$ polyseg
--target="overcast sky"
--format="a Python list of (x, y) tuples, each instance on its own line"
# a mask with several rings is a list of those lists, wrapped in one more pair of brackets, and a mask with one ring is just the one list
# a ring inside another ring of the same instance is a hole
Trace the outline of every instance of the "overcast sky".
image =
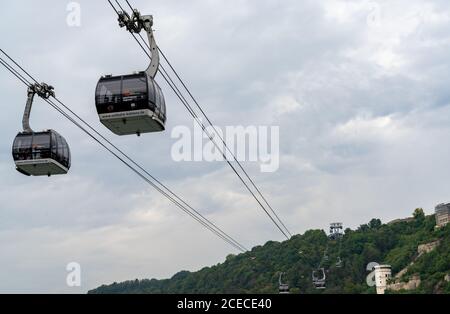
[[(132, 0), (142, 13), (154, 15), (157, 43), (184, 78), (215, 124), (221, 127), (239, 125), (280, 126), (280, 169), (274, 173), (260, 173), (258, 163), (244, 163), (251, 175), (292, 232), (301, 233), (312, 228), (326, 228), (331, 221), (341, 221), (353, 228), (375, 217), (385, 222), (410, 215), (417, 206), (432, 214), (435, 204), (450, 200), (449, 162), (450, 158), (450, 60), (450, 3), (446, 0), (423, 1), (413, 0), (366, 1), (360, 0), (299, 1), (295, 0), (272, 1), (250, 0), (146, 1)], [(64, 135), (72, 150), (72, 168), (67, 176), (29, 178), (16, 173), (11, 154), (11, 144), (20, 127), (27, 91), (8, 71), (0, 70), (0, 82), (2, 94), (0, 122), (3, 131), (0, 137), (0, 292), (84, 292), (105, 283), (137, 278), (166, 278), (181, 270), (194, 270), (223, 261), (227, 254), (236, 252), (159, 195), (41, 100), (35, 99), (30, 126), (37, 130), (51, 128)], [(283, 238), (224, 162), (173, 162), (171, 156), (171, 130), (178, 125), (194, 126), (187, 112), (161, 78), (156, 77), (165, 94), (168, 111), (167, 132), (117, 138), (99, 123), (94, 104), (94, 89), (102, 74), (123, 74), (146, 68), (149, 62), (130, 35), (118, 27), (115, 15), (107, 2), (81, 0), (81, 27), (69, 27), (66, 22), (68, 1), (47, 0), (43, 1), (6, 1), (0, 14), (1, 46), (39, 79), (55, 86), (57, 96), (145, 166), (152, 173), (226, 231), (248, 247)], [(82, 287), (70, 289), (66, 284), (66, 264), (77, 261), (82, 267)]]

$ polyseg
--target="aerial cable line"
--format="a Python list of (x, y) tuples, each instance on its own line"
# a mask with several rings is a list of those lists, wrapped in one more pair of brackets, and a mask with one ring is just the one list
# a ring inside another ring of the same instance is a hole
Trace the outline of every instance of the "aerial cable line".
[(251, 183), (263, 200), (277, 219), (281, 224), (286, 232), (287, 232), (291, 238), (292, 234), (269, 203), (260, 190), (256, 185), (242, 165), (240, 161), (236, 157), (234, 153), (232, 152), (223, 138), (217, 130), (215, 125), (211, 121), (202, 108), (196, 99), (192, 94), (186, 85), (172, 65), (161, 49), (158, 47), (159, 52), (160, 52), (164, 59), (172, 70), (182, 85), (207, 121), (212, 128), (214, 129), (215, 133), (219, 138), (228, 152), (230, 153), (234, 160), (239, 166), (239, 167), (244, 173), (247, 178)]
[[(44, 99), (48, 104), (79, 128), (100, 145), (139, 176), (150, 185), (171, 201), (178, 207), (198, 222), (229, 244), (238, 250), (244, 252), (248, 250), (238, 242), (224, 232), (219, 228), (198, 212), (196, 211), (179, 197), (160, 182), (155, 179), (159, 184), (163, 186), (169, 193), (160, 188), (140, 172), (103, 143), (99, 139), (93, 135), (68, 114), (62, 110), (59, 106), (49, 99)], [(75, 116), (120, 153), (124, 156), (153, 179), (154, 179), (151, 175), (129, 157), (110, 142), (104, 138), (101, 134), (72, 111), (59, 100), (55, 96), (55, 100), (59, 102)], [(29, 87), (31, 84), (28, 80), (10, 65), (9, 65), (7, 61), (0, 57), (0, 63), (25, 85)], [(34, 78), (7, 54), (0, 48), (0, 51), (4, 54), (18, 67), (34, 81), (37, 82)], [(190, 208), (194, 213), (188, 210), (186, 207)], [(168, 194), (171, 193), (174, 197)], [(179, 200), (178, 202), (175, 198)]]
[[(272, 221), (288, 240), (292, 235), (271, 206), (253, 181), (227, 145), (222, 137), (193, 96), (163, 53), (159, 47), (157, 47), (170, 67), (201, 111), (215, 132), (215, 136), (218, 136), (228, 151), (230, 152), (234, 159), (263, 200), (268, 206), (283, 228), (279, 225), (261, 202), (226, 156), (224, 151), (220, 148), (209, 132), (208, 133), (205, 126), (201, 121), (191, 106), (165, 69), (163, 65), (160, 65), (159, 73), (160, 73), (182, 103), (193, 117), (194, 119), (215, 146), (220, 152), (224, 159), (239, 178), (254, 198)], [(151, 59), (151, 57), (142, 44), (131, 30), (129, 30), (130, 33), (142, 49), (147, 56)], [(120, 17), (119, 11), (113, 5), (110, 0), (108, 0), (109, 3), (119, 17)], [(143, 39), (142, 35), (138, 33), (140, 38), (148, 48), (150, 48), (147, 42)], [(120, 9), (125, 12), (119, 2), (115, 0)], [(129, 2), (126, 1), (129, 6), (133, 10)]]
[[(181, 198), (173, 192), (159, 180), (150, 174), (150, 173), (137, 163), (120, 149), (112, 143), (88, 123), (58, 99), (54, 97), (56, 101), (60, 103), (62, 106), (93, 131), (105, 141), (135, 165), (141, 170), (146, 173), (149, 177), (155, 181), (161, 186), (169, 193), (191, 210), (201, 217), (221, 233), (225, 235), (231, 239), (234, 243), (239, 245), (243, 249), (246, 251), (249, 249), (247, 249), (232, 238), (230, 237), (222, 230), (209, 220), (187, 203)], [(16, 62), (7, 53), (0, 49), (0, 51), (4, 54), (17, 66), (25, 73), (34, 81), (38, 84), (36, 79), (35, 79)], [(24, 79), (22, 75), (16, 72), (18, 74)], [(28, 85), (31, 84), (27, 81)]]
[[(132, 6), (128, 0), (125, 0), (127, 4), (131, 10), (132, 12), (134, 10)], [(119, 7), (121, 5), (116, 1), (118, 0), (114, 0), (118, 3)]]
[[(237, 245), (218, 232), (205, 222), (188, 210), (176, 200), (171, 196), (156, 185), (135, 168), (111, 150), (104, 145), (93, 136), (84, 128), (78, 124), (75, 120), (58, 108), (56, 104), (52, 103), (51, 101), (47, 101), (48, 103), (88, 135), (114, 156), (118, 159), (145, 181), (164, 196), (172, 202), (178, 207), (194, 219), (204, 226), (231, 245), (237, 249), (244, 252), (247, 249), (243, 249), (240, 245)], [(206, 220), (203, 216), (202, 218)]]
[(227, 238), (216, 232), (213, 228), (189, 211), (173, 198), (157, 186), (140, 172), (126, 161), (104, 145), (88, 131), (62, 110), (54, 103), (49, 100), (44, 100), (47, 102), (55, 109), (89, 136), (104, 148), (110, 153), (124, 164), (155, 189), (172, 202), (183, 211), (205, 227), (211, 231), (238, 250), (242, 251), (241, 247), (228, 240)]
[[(221, 153), (224, 158), (252, 195), (269, 217), (274, 223), (277, 227), (284, 235), (288, 240), (289, 237), (280, 227), (270, 214), (268, 212), (263, 205), (240, 175), (232, 165), (226, 157), (223, 151), (219, 148), (217, 144), (212, 138), (210, 134), (206, 131), (206, 127), (202, 124), (198, 117), (175, 84), (173, 87), (174, 82), (173, 81), (165, 70), (161, 64), (162, 72), (160, 70), (160, 73), (177, 96), (183, 104), (188, 110), (194, 118), (195, 120), (202, 128), (205, 133)], [(151, 59), (151, 57), (143, 46), (138, 40), (132, 32), (130, 31), (133, 37), (137, 42), (149, 58)], [(119, 13), (109, 0), (108, 1), (113, 8), (118, 15)], [(120, 4), (116, 1), (116, 2), (121, 9), (123, 10)], [(165, 72), (168, 78), (164, 74)]]
[[(95, 141), (103, 147), (109, 152), (122, 162), (134, 172), (138, 175), (159, 192), (165, 196), (181, 209), (191, 216), (193, 218), (220, 237), (228, 243), (233, 246), (238, 250), (243, 251), (243, 248), (235, 244), (227, 239), (223, 236), (217, 233), (209, 226), (199, 218), (190, 212), (186, 210), (175, 200), (155, 185), (147, 178), (140, 173), (134, 168), (119, 156), (112, 151), (112, 150), (108, 148), (72, 118), (54, 103), (46, 98), (45, 101), (61, 114), (78, 127)], [(30, 87), (30, 83), (18, 73), (14, 73), (10, 66), (8, 67), (4, 65), (4, 60), (0, 58), (0, 63), (1, 63), (20, 80), (26, 85)]]
[[(152, 179), (156, 182), (165, 190), (175, 198), (181, 203), (183, 204), (204, 220), (220, 233), (239, 246), (241, 251), (249, 251), (245, 247), (228, 235), (220, 228), (188, 204), (180, 197), (172, 191), (159, 180), (153, 176), (146, 170), (120, 149), (107, 139), (100, 133), (88, 123), (73, 111), (61, 101), (58, 98), (54, 97), (57, 102), (59, 103), (67, 110), (88, 127), (106, 142), (110, 145), (127, 159), (135, 165), (142, 171), (144, 172)], [(13, 59), (4, 51), (1, 48), (0, 51), (4, 54), (18, 67), (25, 73), (34, 81), (39, 84), (35, 78), (34, 78), (25, 70)], [(30, 85), (29, 81), (27, 85)], [(19, 74), (23, 78), (24, 77)]]
[[(223, 144), (226, 149), (231, 155), (252, 185), (281, 225), (290, 237), (292, 237), (292, 234), (269, 203), (260, 190), (256, 185), (242, 165), (228, 146), (221, 135), (217, 130), (198, 102), (179, 75), (161, 49), (158, 46), (158, 50), (161, 54), (173, 72), (196, 105), (197, 107), (213, 129), (216, 137), (217, 135)], [(175, 87), (187, 105), (188, 104), (187, 100), (186, 100), (162, 65), (161, 64), (161, 69), (169, 79)], [(185, 105), (191, 115), (196, 116), (195, 112), (190, 105), (187, 106)], [(143, 43), (150, 49), (149, 44), (145, 41), (139, 32), (138, 35)], [(136, 39), (134, 34), (130, 32), (141, 47), (145, 52), (146, 52), (141, 43)], [(125, 0), (128, 5), (132, 11), (134, 10), (128, 0)], [(121, 10), (124, 11), (118, 0), (115, 0)], [(213, 141), (210, 135), (204, 130), (205, 134)], [(224, 160), (228, 160), (224, 153)], [(113, 7), (117, 14), (119, 12)], [(151, 58), (147, 52), (147, 54), (151, 60)], [(164, 74), (160, 72), (164, 78)]]
[[(174, 68), (171, 63), (160, 48), (158, 46), (158, 51), (160, 52), (164, 59), (167, 63), (188, 94), (214, 131), (224, 145), (226, 149), (231, 155), (240, 168), (244, 173), (247, 178), (268, 207), (275, 216), (278, 221), (283, 227), (286, 232), (291, 236), (292, 235), (286, 226), (264, 196), (260, 190), (256, 185), (242, 165), (228, 146), (216, 128), (191, 92), (178, 73)], [(150, 48), (147, 42), (143, 38), (140, 32), (138, 35), (148, 48)], [(131, 5), (128, 0), (125, 0), (132, 11), (133, 9)], [(169, 76), (163, 66), (161, 66), (166, 75)], [(123, 11), (123, 9), (120, 5), (117, 0), (115, 1)], [(169, 80), (175, 85), (171, 79)]]
[[(187, 101), (184, 96), (179, 90), (162, 65), (160, 73), (174, 92), (179, 99), (187, 109), (192, 116), (196, 122), (202, 129), (209, 139), (215, 146), (219, 151), (225, 160), (229, 165), (233, 171), (235, 173), (258, 203), (272, 221), (283, 234), (287, 239), (290, 239), (288, 235), (278, 224), (268, 212), (264, 206), (241, 176), (236, 169), (227, 158), (224, 151), (220, 148), (212, 136), (207, 130), (205, 126), (192, 108)], [(148, 53), (142, 45), (138, 42), (143, 49), (146, 54), (150, 58)], [(137, 39), (132, 32), (132, 34), (135, 40)]]

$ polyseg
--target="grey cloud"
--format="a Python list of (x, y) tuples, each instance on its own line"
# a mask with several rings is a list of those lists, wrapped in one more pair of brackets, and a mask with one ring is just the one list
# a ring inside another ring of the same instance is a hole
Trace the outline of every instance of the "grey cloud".
[[(379, 29), (367, 26), (368, 1), (157, 1), (147, 2), (135, 0), (142, 12), (154, 14), (158, 42), (217, 125), (280, 125), (281, 168), (275, 173), (260, 173), (256, 163), (245, 163), (250, 173), (293, 232), (299, 233), (311, 228), (325, 227), (333, 220), (339, 220), (352, 228), (377, 216), (384, 221), (409, 215), (416, 206), (423, 206), (429, 213), (437, 202), (448, 201), (449, 120), (448, 57), (449, 30), (448, 1), (385, 1), (379, 1), (383, 13)], [(232, 250), (169, 203), (41, 101), (34, 106), (31, 123), (37, 129), (53, 127), (67, 137), (73, 153), (73, 166), (69, 175), (63, 178), (24, 178), (15, 172), (10, 154), (11, 143), (18, 130), (26, 95), (25, 90), (6, 71), (0, 71), (3, 98), (0, 119), (2, 126), (0, 158), (0, 248), (0, 292), (82, 292), (104, 283), (135, 278), (166, 277), (181, 269), (194, 270), (223, 260)], [(144, 68), (148, 61), (131, 37), (117, 26), (114, 14), (106, 1), (82, 1), (82, 28), (69, 28), (65, 23), (67, 2), (45, 0), (6, 4), (1, 16), (3, 47), (37, 77), (55, 85), (60, 98), (207, 216), (248, 246), (282, 238), (225, 163), (173, 162), (170, 157), (172, 127), (182, 124), (192, 128), (192, 119), (163, 82), (169, 113), (167, 133), (117, 139), (102, 127), (97, 119), (93, 102), (94, 89), (100, 75), (126, 73)], [(65, 265), (72, 261), (81, 262), (84, 285), (76, 290), (65, 287)], [(422, 22), (415, 20), (419, 11), (424, 11)], [(16, 23), (19, 13), (25, 22)]]

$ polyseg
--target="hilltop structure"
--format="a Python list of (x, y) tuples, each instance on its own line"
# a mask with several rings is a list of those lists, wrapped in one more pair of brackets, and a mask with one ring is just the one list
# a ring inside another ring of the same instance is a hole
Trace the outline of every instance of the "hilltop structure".
[(374, 267), (375, 271), (375, 276), (376, 288), (377, 294), (384, 294), (387, 287), (388, 283), (392, 276), (391, 265), (378, 265)]
[(334, 222), (336, 223), (330, 223), (330, 231), (329, 238), (335, 240), (336, 240), (342, 237), (343, 235), (343, 223), (339, 222)]
[(440, 204), (435, 207), (435, 213), (436, 223), (436, 227), (440, 228), (448, 224), (450, 220), (450, 203), (446, 204)]

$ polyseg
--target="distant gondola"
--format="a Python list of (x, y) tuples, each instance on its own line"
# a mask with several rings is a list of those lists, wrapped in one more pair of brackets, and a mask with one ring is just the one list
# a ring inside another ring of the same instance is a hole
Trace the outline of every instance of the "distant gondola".
[(312, 273), (312, 277), (313, 285), (314, 285), (316, 289), (325, 289), (326, 287), (326, 275), (325, 270), (324, 268), (320, 268), (318, 269), (313, 271)]
[(289, 294), (290, 292), (289, 285), (285, 283), (282, 282), (282, 277), (284, 273), (280, 273), (279, 278), (279, 294)]
[(40, 132), (35, 132), (30, 128), (29, 121), (33, 100), (36, 94), (45, 99), (54, 96), (53, 87), (44, 83), (29, 86), (28, 91), (28, 97), (22, 121), (23, 127), (23, 132), (19, 132), (13, 143), (12, 151), (12, 155), (16, 166), (16, 170), (25, 175), (30, 176), (49, 176), (53, 175), (66, 174), (69, 170), (71, 164), (70, 157), (70, 149), (65, 139), (54, 130), (47, 130)]
[(113, 76), (112, 75), (102, 76), (98, 82), (95, 95), (95, 103), (100, 122), (115, 134), (120, 135), (125, 135), (157, 132), (165, 130), (166, 114), (166, 107), (164, 97), (160, 88), (154, 79), (157, 73), (159, 65), (159, 54), (153, 33), (152, 28), (153, 21), (152, 16), (142, 16), (135, 10), (132, 18), (121, 11), (119, 20), (121, 26), (126, 26), (130, 32), (138, 33), (143, 29), (147, 32), (152, 59), (150, 65), (145, 71), (132, 74)]
[(70, 167), (70, 149), (65, 139), (54, 130), (48, 130), (40, 132), (22, 132), (17, 135), (14, 141), (12, 151), (13, 156), (17, 170), (23, 174), (37, 176), (66, 174)]

